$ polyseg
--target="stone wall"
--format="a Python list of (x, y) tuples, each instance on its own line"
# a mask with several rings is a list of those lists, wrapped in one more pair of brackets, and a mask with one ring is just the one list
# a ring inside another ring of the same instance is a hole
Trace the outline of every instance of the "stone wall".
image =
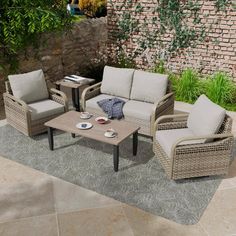
[[(232, 6), (227, 8), (227, 13), (223, 12), (224, 11), (217, 12), (214, 3), (216, 1), (209, 0), (204, 1), (199, 1), (202, 5), (200, 13), (200, 17), (208, 30), (206, 40), (195, 47), (197, 48), (190, 48), (182, 50), (180, 54), (176, 56), (167, 59), (167, 65), (170, 70), (175, 71), (181, 71), (183, 68), (190, 67), (200, 70), (204, 74), (210, 74), (218, 70), (222, 70), (230, 73), (236, 81), (236, 9)], [(158, 4), (158, 0), (154, 0), (150, 1), (144, 0), (137, 1), (133, 0), (133, 6), (129, 9), (120, 8), (124, 0), (112, 0), (108, 2), (108, 48), (109, 54), (116, 58), (117, 40), (117, 33), (119, 29), (117, 25), (122, 14), (129, 10), (132, 12), (132, 16), (142, 22), (146, 18), (151, 21), (154, 17), (158, 17), (157, 13), (150, 11)], [(141, 57), (136, 58), (136, 63), (139, 68), (146, 68), (150, 69), (154, 64), (152, 54), (156, 49), (154, 45), (146, 54)], [(142, 28), (141, 27), (140, 32), (133, 34), (125, 43), (125, 47), (129, 54), (137, 48), (137, 42), (146, 29)], [(139, 14), (135, 13), (135, 4), (141, 4), (144, 10)], [(164, 35), (162, 41), (164, 43), (170, 39), (171, 35)], [(148, 30), (153, 31), (153, 24), (148, 25)]]
[[(107, 22), (106, 18), (99, 18), (93, 19), (84, 20), (74, 25), (71, 31), (63, 34), (48, 34), (43, 36), (42, 42), (40, 48), (29, 48), (26, 53), (19, 56), (19, 73), (23, 73), (42, 68), (47, 79), (51, 81), (62, 79), (65, 75), (74, 74), (78, 74), (82, 71), (84, 71), (94, 63), (107, 55)], [(0, 104), (2, 104), (2, 95), (5, 90), (4, 80), (7, 79), (0, 75)]]

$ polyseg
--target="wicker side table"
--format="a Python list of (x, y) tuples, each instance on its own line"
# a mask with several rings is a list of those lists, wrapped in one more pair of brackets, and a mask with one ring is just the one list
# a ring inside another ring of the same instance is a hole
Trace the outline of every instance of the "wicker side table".
[(72, 92), (72, 97), (73, 107), (74, 107), (76, 111), (81, 111), (80, 106), (80, 88), (85, 85), (90, 85), (94, 83), (95, 81), (94, 79), (90, 79), (88, 78), (80, 83), (65, 81), (64, 79), (55, 82), (56, 88), (56, 89), (60, 90), (60, 87), (63, 86), (69, 88), (71, 88)]

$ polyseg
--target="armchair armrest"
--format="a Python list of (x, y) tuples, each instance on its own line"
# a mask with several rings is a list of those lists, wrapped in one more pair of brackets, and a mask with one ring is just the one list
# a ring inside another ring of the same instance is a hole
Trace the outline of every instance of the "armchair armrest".
[(49, 92), (51, 95), (55, 94), (59, 96), (60, 96), (66, 100), (67, 100), (67, 97), (64, 92), (61, 91), (54, 88), (51, 88), (49, 91)]
[(68, 99), (65, 93), (56, 89), (52, 88), (49, 91), (51, 99), (54, 101), (59, 103), (65, 106), (65, 111), (68, 111)]
[[(217, 139), (222, 139), (231, 138), (233, 144), (233, 139), (234, 137), (232, 133), (225, 133), (221, 134), (206, 135), (194, 136), (189, 137), (181, 138), (175, 142), (175, 143), (172, 147), (171, 151), (171, 155), (172, 157), (175, 150), (178, 146), (179, 144), (180, 146), (182, 142), (195, 140), (208, 139), (212, 140)], [(208, 143), (195, 143), (198, 145), (212, 145), (215, 143), (210, 142)], [(195, 145), (194, 143), (192, 144), (188, 144), (191, 145)]]
[(100, 94), (101, 93), (100, 90), (102, 82), (100, 82), (98, 83), (88, 87), (85, 89), (84, 90), (81, 96), (81, 101), (83, 110), (85, 111), (86, 105), (86, 100), (90, 99)]
[(11, 102), (17, 104), (17, 105), (22, 107), (22, 109), (26, 110), (24, 111), (29, 111), (28, 105), (22, 100), (15, 97), (9, 93), (5, 93), (3, 94), (4, 98), (4, 101), (7, 102)]
[(155, 132), (158, 130), (177, 129), (180, 128), (186, 128), (187, 126), (187, 119), (189, 114), (175, 114), (173, 115), (165, 115), (160, 117), (155, 121), (153, 129), (153, 135), (155, 135)]
[(13, 116), (16, 121), (19, 120), (24, 123), (28, 125), (30, 123), (31, 119), (31, 113), (29, 108), (27, 104), (22, 100), (17, 98), (10, 94), (10, 93), (7, 92), (3, 94), (5, 108), (7, 121), (9, 122), (9, 120), (13, 120)]

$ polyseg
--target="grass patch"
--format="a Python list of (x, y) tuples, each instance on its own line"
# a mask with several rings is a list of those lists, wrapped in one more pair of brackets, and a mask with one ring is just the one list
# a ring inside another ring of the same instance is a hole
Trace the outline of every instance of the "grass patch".
[(86, 16), (84, 15), (74, 15), (72, 19), (73, 22), (76, 23), (81, 22), (81, 21), (86, 19)]

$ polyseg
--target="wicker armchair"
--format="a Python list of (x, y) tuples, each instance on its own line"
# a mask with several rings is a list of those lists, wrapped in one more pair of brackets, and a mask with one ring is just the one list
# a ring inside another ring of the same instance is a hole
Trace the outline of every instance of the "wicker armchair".
[[(178, 139), (171, 148), (171, 154), (167, 155), (162, 146), (157, 140), (156, 136), (160, 130), (170, 130), (187, 128), (187, 122), (188, 114), (183, 114), (181, 115), (171, 115), (163, 116), (156, 120), (153, 131), (154, 135), (153, 140), (153, 150), (159, 160), (167, 175), (172, 180), (194, 177), (216, 175), (222, 175), (227, 173), (230, 163), (232, 152), (234, 139), (231, 133), (232, 124), (232, 120), (227, 114), (217, 134), (204, 136), (195, 136)], [(196, 143), (186, 144), (186, 141), (199, 140), (203, 139), (212, 140), (204, 143)]]
[(6, 117), (8, 124), (15, 128), (19, 131), (28, 136), (33, 136), (45, 132), (47, 129), (44, 123), (67, 111), (68, 111), (68, 101), (66, 95), (62, 92), (55, 89), (54, 88), (48, 89), (49, 95), (48, 101), (53, 101), (64, 106), (63, 112), (56, 112), (48, 116), (44, 116), (39, 119), (32, 119), (32, 109), (29, 104), (22, 100), (15, 97), (12, 92), (9, 82), (6, 82), (6, 91), (3, 95)]

